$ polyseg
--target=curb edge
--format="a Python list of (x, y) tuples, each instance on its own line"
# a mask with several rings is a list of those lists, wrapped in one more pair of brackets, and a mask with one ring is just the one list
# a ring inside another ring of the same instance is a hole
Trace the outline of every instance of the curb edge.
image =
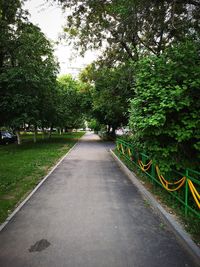
[(2, 231), (11, 220), (20, 210), (26, 203), (42, 185), (54, 171), (68, 155), (76, 146), (81, 138), (70, 148), (70, 150), (57, 162), (47, 174), (47, 175), (42, 178), (42, 179), (36, 186), (28, 195), (14, 210), (6, 219), (1, 225), (0, 223), (0, 232)]
[(114, 158), (121, 169), (138, 189), (142, 196), (146, 198), (157, 212), (158, 216), (159, 214), (161, 218), (167, 224), (176, 236), (178, 240), (190, 254), (195, 262), (196, 264), (200, 266), (200, 250), (199, 248), (185, 231), (181, 225), (162, 207), (154, 197), (141, 183), (137, 178), (135, 174), (129, 170), (127, 166), (120, 160), (114, 152), (110, 149), (110, 152), (113, 158)]

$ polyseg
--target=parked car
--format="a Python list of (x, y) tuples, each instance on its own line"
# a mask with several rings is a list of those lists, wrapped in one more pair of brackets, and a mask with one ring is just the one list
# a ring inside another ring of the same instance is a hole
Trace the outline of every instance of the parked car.
[(0, 144), (4, 144), (15, 143), (17, 140), (17, 136), (11, 133), (12, 132), (4, 131), (0, 131)]

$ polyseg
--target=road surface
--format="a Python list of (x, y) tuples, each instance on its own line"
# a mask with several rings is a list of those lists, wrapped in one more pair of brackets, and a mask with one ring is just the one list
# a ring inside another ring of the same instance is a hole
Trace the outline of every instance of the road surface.
[(135, 267), (192, 267), (196, 266), (188, 254), (176, 240), (174, 236), (144, 200), (135, 187), (122, 172), (109, 153), (109, 148), (112, 144), (100, 141), (96, 135), (87, 133), (24, 206), (0, 233), (0, 267), (7, 267)]

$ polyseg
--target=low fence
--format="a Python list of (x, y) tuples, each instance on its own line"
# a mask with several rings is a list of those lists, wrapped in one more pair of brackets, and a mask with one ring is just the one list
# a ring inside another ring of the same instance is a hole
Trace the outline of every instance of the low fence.
[(200, 183), (199, 176), (200, 178), (200, 173), (191, 169), (186, 169), (184, 174), (180, 172), (176, 171), (172, 171), (174, 176), (175, 177), (166, 179), (161, 173), (158, 165), (154, 164), (153, 162), (146, 154), (137, 152), (131, 144), (121, 139), (116, 140), (117, 149), (121, 156), (128, 160), (130, 163), (135, 165), (141, 169), (150, 179), (153, 184), (158, 184), (163, 188), (180, 203), (184, 210), (186, 216), (190, 213), (196, 217), (200, 218), (200, 193), (199, 195), (200, 187)]

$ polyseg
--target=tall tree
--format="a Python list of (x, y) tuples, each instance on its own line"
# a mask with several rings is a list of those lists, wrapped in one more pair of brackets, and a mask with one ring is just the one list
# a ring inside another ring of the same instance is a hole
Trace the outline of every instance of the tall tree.
[(148, 154), (158, 163), (162, 166), (163, 171), (168, 171), (173, 167), (185, 169), (187, 167), (199, 168), (198, 164), (200, 147), (200, 120), (199, 116), (200, 104), (200, 80), (199, 76), (200, 70), (200, 63), (199, 59), (200, 45), (193, 41), (186, 41), (186, 42), (178, 44), (167, 50), (159, 57), (153, 56), (144, 58), (137, 64), (135, 93), (135, 97), (131, 100), (130, 121), (130, 126), (133, 131), (132, 141), (140, 151), (144, 151)]
[(75, 43), (78, 49), (80, 46), (83, 52), (91, 48), (98, 48), (104, 46), (105, 41), (107, 44), (105, 54), (106, 57), (113, 60), (113, 62), (122, 61), (129, 59), (137, 60), (141, 53), (152, 53), (159, 56), (169, 44), (175, 41), (181, 40), (187, 35), (191, 35), (195, 38), (199, 38), (200, 27), (198, 22), (200, 18), (200, 5), (199, 1), (183, 0), (184, 1), (170, 0), (161, 1), (155, 0), (151, 1), (139, 0), (101, 0), (97, 1), (89, 0), (82, 1), (78, 0), (58, 0), (64, 7), (70, 9), (71, 13), (67, 18), (67, 23), (65, 31)]
[(22, 9), (22, 1), (18, 0), (1, 0), (0, 3), (0, 73), (2, 72), (4, 67), (11, 64), (11, 59), (14, 52), (14, 48), (15, 48), (14, 44), (15, 32), (15, 27), (17, 27), (18, 23), (20, 23), (22, 19), (25, 15)]
[[(0, 3), (0, 71), (1, 79), (6, 79), (5, 74), (6, 70), (12, 67), (13, 63), (12, 57), (14, 53), (15, 45), (15, 31), (18, 26), (19, 22), (20, 24), (22, 20), (22, 14), (21, 1), (10, 0), (12, 1), (1, 0)], [(7, 119), (7, 114), (2, 112), (2, 102), (6, 89), (4, 85), (2, 88), (2, 80), (1, 82), (1, 86), (0, 95), (1, 99), (0, 114), (0, 125), (2, 125)]]
[(131, 67), (126, 64), (115, 68), (101, 67), (97, 65), (89, 66), (81, 75), (82, 79), (89, 82), (93, 82), (94, 84), (93, 90), (91, 91), (92, 99), (92, 108), (93, 116), (98, 120), (100, 124), (108, 125), (108, 133), (112, 129), (112, 134), (114, 134), (116, 128), (122, 125), (127, 125), (128, 119), (129, 100), (133, 95), (133, 90), (131, 86), (133, 82), (133, 71)]
[(53, 57), (53, 51), (50, 43), (38, 27), (30, 23), (21, 21), (17, 26), (15, 30), (15, 34), (12, 40), (14, 49), (9, 61), (3, 68), (0, 76), (1, 98), (0, 110), (1, 114), (1, 124), (12, 126), (13, 128), (17, 129), (24, 123), (34, 124), (35, 128), (38, 124), (42, 124), (47, 117), (45, 111), (51, 109), (49, 102), (53, 105), (51, 100), (52, 92), (56, 85), (56, 78), (58, 66)]
[(79, 82), (72, 78), (72, 76), (68, 75), (64, 75), (58, 78), (58, 80), (57, 91), (58, 89), (57, 96), (57, 102), (56, 106), (57, 120), (57, 126), (61, 128), (65, 128), (66, 131), (75, 128), (79, 128), (83, 123), (84, 115), (82, 107), (82, 98), (80, 92), (80, 86)]

